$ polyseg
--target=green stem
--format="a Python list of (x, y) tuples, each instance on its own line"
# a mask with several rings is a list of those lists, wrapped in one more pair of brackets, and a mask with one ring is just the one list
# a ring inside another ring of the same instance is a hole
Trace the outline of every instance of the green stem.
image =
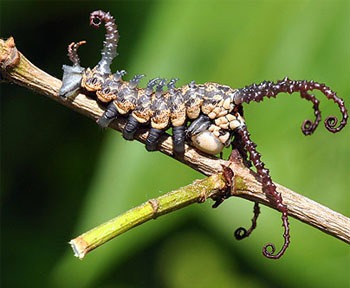
[(136, 207), (131, 209), (117, 217), (110, 220), (98, 226), (70, 241), (75, 256), (81, 259), (89, 252), (117, 236), (129, 230), (150, 220), (187, 206), (196, 202), (201, 203), (221, 191), (227, 186), (223, 176), (220, 174), (216, 174), (202, 180), (198, 180), (189, 185), (173, 191), (154, 199), (152, 199)]

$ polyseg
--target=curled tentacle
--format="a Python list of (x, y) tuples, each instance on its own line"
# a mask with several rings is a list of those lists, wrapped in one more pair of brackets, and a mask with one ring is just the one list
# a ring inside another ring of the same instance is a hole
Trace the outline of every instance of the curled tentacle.
[(102, 57), (98, 64), (102, 73), (109, 74), (111, 73), (110, 66), (113, 60), (117, 55), (117, 47), (119, 38), (119, 34), (117, 28), (114, 17), (108, 12), (103, 11), (99, 10), (91, 13), (90, 16), (90, 25), (96, 28), (98, 28), (104, 21), (106, 30), (106, 37), (101, 55)]
[[(269, 243), (264, 246), (262, 251), (264, 256), (271, 259), (279, 259), (285, 252), (288, 247), (289, 243), (290, 243), (289, 238), (290, 240), (289, 229), (289, 225), (287, 211), (283, 211), (285, 212), (282, 212), (282, 220), (284, 229), (284, 233), (283, 236), (285, 240), (284, 244), (279, 252), (275, 254), (276, 249), (275, 248), (274, 244), (270, 243)], [(269, 250), (270, 248), (270, 252)]]
[(73, 66), (80, 66), (80, 60), (78, 55), (77, 52), (78, 49), (81, 45), (86, 44), (86, 41), (81, 41), (77, 43), (73, 42), (68, 46), (68, 54), (67, 54), (70, 60), (73, 64)]
[(319, 109), (319, 100), (313, 95), (311, 95), (304, 90), (301, 90), (300, 93), (301, 97), (306, 99), (307, 100), (312, 102), (313, 104), (314, 113), (315, 117), (315, 121), (313, 123), (312, 120), (307, 119), (305, 120), (304, 121), (301, 127), (302, 131), (304, 134), (305, 135), (310, 135), (315, 131), (318, 126), (320, 121), (321, 121), (321, 112)]
[[(263, 191), (268, 199), (282, 214), (282, 219), (284, 230), (284, 243), (280, 251), (275, 255), (275, 246), (272, 244), (267, 244), (263, 249), (263, 254), (267, 257), (273, 259), (277, 259), (282, 256), (289, 245), (290, 241), (288, 216), (287, 211), (287, 206), (283, 202), (281, 194), (276, 191), (276, 187), (271, 178), (269, 174), (269, 171), (261, 160), (261, 155), (257, 152), (256, 148), (256, 144), (250, 139), (250, 135), (245, 125), (235, 129), (235, 133), (240, 137), (245, 149), (249, 154), (249, 159), (253, 164), (256, 168), (257, 172), (260, 177), (263, 187)], [(268, 251), (269, 247), (272, 251)], [(245, 232), (240, 229), (238, 230), (241, 231)], [(241, 233), (243, 232), (236, 232)]]
[(241, 227), (235, 230), (234, 235), (237, 240), (241, 240), (249, 236), (256, 227), (257, 225), (257, 220), (260, 213), (260, 208), (258, 203), (256, 202), (255, 201), (254, 208), (254, 215), (251, 221), (252, 221), (252, 225), (251, 226), (248, 230), (243, 227)]
[[(308, 93), (309, 91), (318, 90), (324, 94), (329, 99), (333, 100), (338, 106), (342, 115), (342, 120), (339, 122), (335, 116), (328, 117), (325, 121), (325, 126), (327, 130), (334, 133), (338, 132), (346, 125), (348, 117), (347, 109), (345, 108), (344, 101), (336, 95), (337, 94), (324, 84), (322, 84), (312, 81), (300, 80), (291, 80), (286, 77), (282, 80), (280, 80), (275, 83), (269, 81), (265, 81), (259, 84), (253, 84), (238, 90), (233, 96), (235, 104), (246, 103), (253, 101), (262, 101), (264, 97), (275, 97), (280, 93), (285, 92), (291, 94), (295, 92), (300, 92), (301, 97), (313, 103), (314, 114), (315, 116), (315, 121), (305, 120), (302, 125), (302, 130), (305, 135), (310, 135), (315, 131), (321, 119), (321, 112), (319, 109), (319, 100), (313, 95)], [(339, 125), (337, 126), (338, 121)]]

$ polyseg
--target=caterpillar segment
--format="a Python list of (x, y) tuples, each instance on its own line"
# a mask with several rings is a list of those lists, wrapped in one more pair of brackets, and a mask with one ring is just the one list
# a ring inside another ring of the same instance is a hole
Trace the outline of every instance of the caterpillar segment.
[[(264, 81), (259, 84), (252, 84), (239, 89), (234, 89), (228, 86), (210, 82), (202, 84), (197, 84), (193, 81), (181, 87), (176, 87), (177, 78), (173, 78), (168, 83), (166, 79), (156, 78), (149, 80), (145, 88), (138, 87), (140, 82), (144, 75), (136, 75), (130, 81), (122, 80), (126, 73), (123, 69), (112, 74), (110, 67), (113, 60), (117, 55), (117, 47), (119, 39), (119, 34), (113, 17), (110, 13), (99, 10), (91, 13), (90, 18), (90, 25), (97, 28), (104, 22), (106, 30), (106, 35), (101, 55), (101, 59), (93, 69), (81, 67), (77, 51), (85, 41), (69, 44), (68, 49), (68, 56), (73, 66), (63, 65), (63, 77), (62, 84), (58, 95), (64, 99), (72, 97), (81, 91), (92, 97), (96, 97), (98, 101), (106, 106), (105, 112), (96, 122), (102, 127), (107, 127), (115, 119), (119, 117), (127, 117), (127, 122), (123, 131), (123, 137), (128, 140), (133, 140), (135, 134), (141, 126), (150, 128), (145, 145), (148, 151), (157, 150), (161, 135), (168, 129), (172, 127), (173, 152), (176, 157), (181, 158), (185, 153), (185, 141), (204, 153), (212, 155), (220, 154), (225, 147), (231, 146), (239, 152), (247, 166), (254, 166), (262, 184), (264, 192), (271, 203), (281, 212), (284, 231), (284, 243), (277, 253), (274, 244), (268, 244), (263, 247), (263, 254), (268, 258), (277, 259), (283, 255), (290, 242), (288, 216), (288, 208), (283, 202), (281, 194), (277, 192), (268, 170), (261, 160), (261, 156), (256, 149), (256, 145), (251, 139), (243, 115), (243, 104), (252, 102), (259, 102), (266, 98), (276, 97), (282, 93), (291, 94), (298, 91), (300, 96), (313, 104), (315, 120), (305, 120), (302, 125), (302, 132), (306, 135), (311, 135), (317, 128), (321, 120), (321, 113), (317, 97), (309, 92), (316, 90), (338, 105), (342, 118), (339, 122), (335, 116), (326, 117), (325, 126), (328, 131), (335, 133), (343, 129), (347, 123), (348, 113), (343, 100), (326, 85), (312, 81), (283, 79), (276, 82)], [(242, 239), (248, 236), (256, 226), (256, 222), (259, 211), (257, 202), (254, 207), (254, 216), (251, 227), (247, 230), (241, 227), (237, 229), (235, 234), (237, 239)]]
[(187, 121), (186, 112), (186, 108), (184, 98), (181, 90), (176, 88), (175, 84), (178, 80), (178, 78), (173, 78), (167, 85), (169, 94), (170, 118), (172, 128), (173, 150), (175, 156), (180, 157), (184, 154), (185, 148), (184, 144), (186, 139), (185, 137), (186, 131), (186, 119)]
[(128, 121), (124, 128), (123, 133), (123, 137), (127, 140), (134, 140), (134, 135), (137, 131), (141, 125), (146, 125), (149, 121), (152, 115), (151, 104), (152, 103), (151, 99), (155, 85), (158, 83), (159, 78), (154, 78), (149, 81), (146, 89), (142, 89), (138, 90), (138, 96), (136, 102), (136, 106), (135, 108), (128, 117)]
[[(119, 91), (123, 83), (122, 79), (122, 76), (126, 74), (126, 70), (121, 70), (123, 71), (118, 71), (114, 74), (105, 79), (101, 85), (101, 89), (95, 91), (96, 93), (97, 99), (104, 103), (108, 103), (116, 99)], [(82, 87), (85, 88), (85, 86)]]

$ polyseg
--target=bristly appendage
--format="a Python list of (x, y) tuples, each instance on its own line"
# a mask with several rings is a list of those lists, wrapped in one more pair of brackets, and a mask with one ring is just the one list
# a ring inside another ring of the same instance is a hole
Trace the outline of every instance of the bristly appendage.
[[(276, 187), (271, 178), (269, 174), (269, 170), (265, 168), (265, 164), (261, 160), (261, 155), (257, 152), (256, 147), (257, 145), (250, 139), (250, 135), (245, 125), (235, 130), (235, 132), (239, 138), (241, 138), (244, 144), (244, 148), (249, 154), (249, 161), (251, 161), (256, 169), (262, 183), (263, 191), (268, 199), (282, 214), (282, 219), (284, 230), (284, 243), (280, 251), (274, 256), (275, 246), (272, 244), (267, 244), (263, 249), (263, 254), (267, 257), (273, 259), (277, 259), (282, 256), (289, 245), (290, 241), (288, 216), (287, 212), (287, 206), (283, 202), (281, 194), (277, 192)], [(256, 220), (259, 210), (255, 207), (254, 214), (254, 219)], [(244, 231), (243, 228), (238, 228), (235, 235), (239, 233), (240, 230)], [(242, 234), (242, 238), (245, 238), (247, 235)], [(253, 219), (253, 226), (256, 226), (256, 222), (255, 225)], [(268, 248), (272, 249), (269, 253)], [(244, 233), (249, 235), (247, 231)], [(253, 227), (251, 230), (255, 229)]]
[(295, 92), (300, 92), (301, 97), (312, 102), (315, 116), (315, 121), (307, 120), (304, 121), (301, 128), (303, 133), (306, 135), (311, 135), (316, 129), (321, 119), (321, 112), (319, 109), (319, 100), (313, 95), (308, 93), (307, 91), (318, 90), (324, 94), (329, 99), (333, 100), (338, 106), (343, 117), (337, 128), (336, 126), (338, 122), (337, 117), (333, 116), (326, 118), (325, 123), (327, 130), (334, 133), (338, 132), (346, 125), (348, 116), (344, 101), (336, 95), (337, 94), (324, 84), (318, 83), (313, 81), (299, 80), (291, 80), (286, 77), (285, 78), (274, 83), (270, 81), (265, 81), (259, 84), (253, 84), (245, 87), (239, 90), (236, 96), (236, 103), (248, 103), (252, 101), (258, 102), (262, 101), (264, 97), (276, 97), (278, 94), (283, 92), (291, 94)]
[(68, 54), (67, 54), (70, 60), (73, 64), (73, 66), (80, 66), (80, 59), (77, 53), (78, 48), (83, 45), (86, 44), (86, 41), (81, 41), (77, 43), (73, 42), (68, 46)]
[(260, 209), (259, 204), (260, 203), (256, 202), (254, 203), (253, 216), (253, 217), (251, 221), (252, 223), (249, 229), (245, 229), (244, 227), (241, 227), (235, 230), (234, 235), (237, 240), (241, 240), (248, 237), (253, 231), (256, 228), (257, 224), (257, 220), (260, 213)]
[[(306, 135), (311, 135), (317, 128), (321, 120), (321, 112), (319, 108), (319, 100), (309, 91), (318, 90), (337, 104), (342, 115), (342, 120), (338, 123), (338, 119), (333, 116), (326, 118), (325, 126), (330, 132), (337, 133), (347, 124), (348, 114), (343, 100), (324, 84), (304, 80), (296, 81), (285, 78), (276, 82), (266, 81), (259, 84), (253, 84), (240, 89), (234, 89), (228, 86), (210, 82), (202, 84), (197, 84), (193, 81), (181, 87), (176, 87), (175, 84), (178, 79), (174, 78), (169, 81), (158, 77), (150, 80), (144, 89), (137, 86), (144, 75), (136, 75), (128, 81), (122, 79), (126, 72), (122, 70), (112, 74), (110, 67), (113, 60), (117, 55), (117, 48), (119, 37), (118, 31), (113, 16), (100, 10), (90, 13), (90, 24), (96, 28), (105, 22), (106, 38), (103, 43), (102, 58), (93, 69), (81, 67), (77, 51), (84, 41), (68, 45), (68, 55), (74, 66), (63, 65), (64, 74), (61, 88), (58, 94), (64, 99), (73, 96), (79, 91), (85, 92), (90, 96), (96, 97), (101, 104), (106, 106), (104, 113), (96, 122), (102, 127), (107, 127), (115, 119), (119, 117), (127, 117), (127, 122), (123, 130), (123, 137), (127, 140), (133, 140), (137, 132), (143, 127), (149, 128), (145, 146), (148, 151), (157, 150), (162, 134), (172, 127), (173, 155), (177, 158), (183, 158), (185, 151), (185, 142), (198, 149), (203, 153), (213, 155), (220, 154), (224, 148), (230, 145), (241, 154), (245, 165), (249, 168), (253, 165), (262, 184), (263, 190), (269, 202), (281, 212), (284, 231), (284, 244), (278, 253), (272, 243), (264, 246), (263, 253), (267, 258), (276, 259), (281, 257), (286, 250), (290, 242), (288, 215), (288, 209), (270, 176), (269, 171), (261, 160), (261, 155), (256, 151), (256, 146), (250, 138), (243, 115), (243, 103), (258, 102), (266, 98), (275, 97), (281, 93), (290, 93), (299, 92), (301, 97), (313, 103), (315, 121), (305, 120), (302, 125), (302, 132)], [(235, 237), (241, 239), (248, 237), (255, 228), (260, 211), (258, 203), (255, 202), (251, 228), (247, 229), (241, 227), (236, 230)], [(225, 193), (216, 198), (213, 207), (217, 207), (223, 201), (232, 195)]]
[(112, 73), (110, 67), (113, 60), (117, 55), (117, 47), (119, 39), (119, 34), (117, 29), (117, 25), (115, 23), (114, 17), (108, 12), (103, 11), (99, 10), (91, 13), (90, 18), (90, 25), (97, 28), (104, 22), (105, 23), (106, 33), (102, 53), (101, 52), (102, 57), (98, 64), (102, 73), (108, 74)]

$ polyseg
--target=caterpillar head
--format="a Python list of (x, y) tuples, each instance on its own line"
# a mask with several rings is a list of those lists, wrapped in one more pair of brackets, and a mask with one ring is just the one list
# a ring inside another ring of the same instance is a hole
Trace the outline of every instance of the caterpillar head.
[(199, 150), (207, 154), (214, 155), (219, 154), (226, 147), (227, 147), (230, 141), (230, 136), (229, 132), (228, 132), (221, 130), (222, 132), (221, 133), (217, 133), (209, 131), (208, 129), (197, 134), (191, 136), (191, 141), (193, 146), (197, 148)]

